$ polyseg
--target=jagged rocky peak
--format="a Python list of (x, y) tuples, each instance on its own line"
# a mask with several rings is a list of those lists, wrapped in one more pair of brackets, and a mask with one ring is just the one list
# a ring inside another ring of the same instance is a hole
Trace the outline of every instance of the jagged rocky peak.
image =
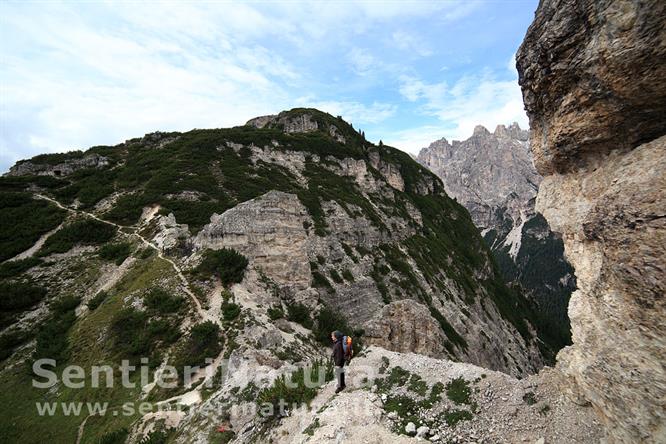
[(432, 143), (429, 147), (422, 149), (417, 158), (419, 162), (430, 169), (442, 179), (447, 193), (454, 197), (468, 209), (476, 225), (482, 229), (497, 225), (495, 209), (504, 207), (511, 213), (511, 217), (517, 222), (526, 218), (521, 216), (522, 204), (516, 205), (513, 201), (527, 202), (535, 197), (540, 178), (534, 167), (529, 151), (527, 132), (520, 129), (516, 123), (507, 128), (500, 124), (493, 134), (480, 125), (475, 128), (474, 133), (469, 139), (462, 141), (455, 141), (451, 144), (444, 138)]
[(532, 147), (538, 169), (544, 176), (535, 207), (563, 237), (566, 254), (575, 269), (579, 288), (572, 296), (569, 309), (574, 344), (558, 354), (558, 367), (568, 379), (567, 391), (579, 401), (591, 403), (606, 426), (610, 442), (664, 442), (666, 427), (664, 401), (666, 397), (666, 323), (666, 219), (663, 212), (666, 199), (666, 47), (665, 30), (666, 2), (655, 0), (639, 2), (600, 0), (561, 1), (543, 0), (516, 56), (524, 100), (532, 130)]
[(505, 125), (501, 124), (498, 125), (493, 133), (494, 136), (504, 138), (511, 138), (525, 142), (527, 142), (529, 138), (529, 130), (522, 130), (517, 122), (513, 122), (508, 128)]

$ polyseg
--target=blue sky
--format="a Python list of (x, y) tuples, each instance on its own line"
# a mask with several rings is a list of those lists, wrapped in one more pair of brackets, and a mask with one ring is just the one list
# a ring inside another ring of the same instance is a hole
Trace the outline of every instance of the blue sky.
[(299, 106), (315, 107), (342, 117), (364, 130), (369, 140), (384, 142), (413, 153), (435, 139), (466, 139), (478, 123), (493, 129), (497, 124), (517, 121), (527, 127), (513, 57), (533, 17), (538, 1), (373, 1), (303, 2), (289, 1), (238, 2), (69, 2), (0, 2), (0, 171), (6, 171), (16, 160), (44, 152), (57, 152), (115, 143), (150, 132), (236, 126), (253, 117)]

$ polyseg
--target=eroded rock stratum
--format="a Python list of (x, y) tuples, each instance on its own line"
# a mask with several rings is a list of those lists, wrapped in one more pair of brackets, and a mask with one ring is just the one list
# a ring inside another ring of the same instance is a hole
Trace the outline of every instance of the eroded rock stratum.
[(532, 133), (531, 145), (539, 172), (545, 176), (537, 198), (537, 211), (542, 212), (554, 230), (562, 233), (567, 257), (575, 267), (579, 289), (572, 296), (569, 308), (574, 344), (558, 354), (559, 368), (568, 377), (567, 389), (582, 402), (591, 403), (604, 423), (613, 442), (662, 442), (666, 437), (664, 401), (666, 395), (664, 297), (666, 286), (666, 175), (666, 120), (666, 26), (666, 3), (657, 1), (542, 1), (516, 58)]

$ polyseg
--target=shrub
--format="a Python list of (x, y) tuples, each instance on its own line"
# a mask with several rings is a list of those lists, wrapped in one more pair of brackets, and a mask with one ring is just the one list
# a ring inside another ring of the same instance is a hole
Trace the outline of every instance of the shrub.
[(67, 296), (51, 303), (51, 315), (38, 329), (36, 346), (33, 356), (34, 360), (45, 358), (54, 359), (59, 364), (68, 359), (69, 355), (68, 346), (69, 348), (68, 331), (75, 322), (76, 318), (74, 310), (80, 303), (80, 298), (73, 296)]
[(30, 257), (25, 259), (10, 261), (0, 264), (0, 278), (8, 278), (17, 276), (33, 267), (34, 267), (43, 263), (43, 260), (38, 258)]
[(203, 366), (207, 365), (206, 358), (214, 358), (218, 356), (222, 350), (223, 342), (220, 331), (220, 327), (211, 321), (207, 321), (202, 323), (194, 325), (191, 329), (187, 340), (179, 356), (176, 360), (176, 368), (181, 369), (186, 365), (195, 366)]
[(90, 310), (92, 311), (99, 307), (104, 301), (108, 296), (108, 295), (109, 294), (104, 291), (100, 291), (88, 301), (87, 305)]
[(203, 260), (199, 266), (195, 269), (195, 272), (204, 276), (214, 275), (218, 277), (225, 286), (235, 283), (241, 282), (244, 276), (245, 271), (249, 261), (243, 255), (232, 249), (224, 248), (220, 250), (206, 250), (203, 256)]
[(66, 211), (60, 209), (47, 201), (34, 199), (29, 193), (0, 192), (0, 262), (11, 258), (33, 246), (40, 236), (55, 228), (65, 219)]
[(532, 392), (528, 392), (524, 394), (523, 398), (524, 402), (528, 405), (533, 405), (537, 402), (535, 394)]
[[(306, 372), (306, 368), (300, 368), (289, 375), (289, 381), (284, 374), (274, 380), (271, 386), (265, 388), (260, 391), (257, 396), (257, 403), (261, 405), (266, 403), (273, 405), (273, 413), (275, 417), (278, 417), (281, 405), (290, 408), (294, 405), (308, 404), (313, 400), (317, 393), (318, 387), (307, 387), (305, 382)], [(331, 362), (324, 363), (318, 360), (308, 367), (309, 374), (308, 381), (314, 383), (321, 379), (325, 382), (332, 380), (334, 376), (333, 366)], [(263, 409), (258, 411), (260, 415)]]
[(231, 321), (235, 319), (239, 316), (241, 309), (240, 305), (234, 303), (226, 302), (222, 302), (222, 309), (223, 319), (226, 321)]
[(452, 401), (457, 404), (470, 404), (470, 400), (471, 390), (467, 381), (463, 377), (453, 379), (446, 384), (446, 391), (448, 399)]
[(38, 253), (41, 257), (54, 253), (63, 253), (68, 251), (77, 244), (86, 245), (92, 245), (101, 244), (107, 242), (114, 237), (116, 230), (114, 226), (92, 219), (78, 220), (62, 228), (48, 238)]
[[(111, 322), (111, 329), (114, 347), (125, 359), (132, 359), (142, 357), (150, 357), (159, 347), (161, 343), (171, 344), (181, 335), (175, 323), (162, 319), (149, 322), (147, 313), (128, 307), (117, 312)], [(153, 361), (157, 361), (157, 355)]]
[(295, 303), (287, 306), (287, 319), (294, 322), (298, 323), (304, 327), (310, 329), (312, 328), (313, 324), (309, 314), (310, 310), (308, 307), (301, 303)]
[(281, 306), (274, 306), (276, 307), (272, 307), (268, 308), (268, 315), (271, 320), (276, 320), (282, 318), (284, 318), (284, 312)]
[(109, 260), (114, 262), (118, 265), (122, 264), (126, 258), (130, 255), (131, 250), (131, 246), (129, 242), (122, 242), (118, 243), (104, 244), (98, 251), (99, 256), (103, 259)]
[(150, 290), (144, 298), (144, 302), (147, 308), (163, 314), (179, 312), (184, 303), (184, 298), (179, 296), (174, 295), (159, 287), (155, 287)]
[(334, 282), (340, 284), (344, 281), (342, 279), (338, 272), (334, 269), (333, 268), (330, 272), (330, 275)]
[(2, 311), (9, 311), (22, 310), (31, 307), (43, 299), (46, 295), (46, 289), (25, 282), (3, 281), (0, 284), (0, 309)]
[(316, 288), (325, 288), (331, 290), (332, 290), (332, 286), (328, 280), (324, 275), (317, 271), (313, 271), (312, 274), (313, 282), (313, 286)]
[(129, 433), (126, 428), (122, 428), (111, 432), (109, 432), (102, 436), (99, 441), (99, 444), (124, 444), (127, 438)]
[(16, 347), (24, 343), (32, 337), (25, 331), (16, 329), (5, 333), (0, 337), (0, 362), (8, 358), (13, 352)]
[(350, 282), (354, 282), (354, 278), (353, 275), (349, 269), (345, 269), (342, 271), (342, 275), (344, 279)]

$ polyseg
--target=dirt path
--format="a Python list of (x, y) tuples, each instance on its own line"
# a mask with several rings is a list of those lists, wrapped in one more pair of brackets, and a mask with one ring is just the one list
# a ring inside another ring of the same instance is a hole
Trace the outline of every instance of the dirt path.
[[(35, 197), (51, 202), (60, 208), (72, 213), (85, 215), (98, 221), (115, 227), (119, 229), (122, 234), (138, 237), (144, 245), (156, 251), (159, 258), (166, 261), (172, 266), (183, 285), (183, 289), (193, 302), (199, 317), (205, 320), (209, 318), (206, 313), (198, 299), (190, 289), (190, 285), (179, 266), (171, 259), (165, 256), (162, 251), (158, 247), (138, 233), (137, 228), (124, 226), (115, 223), (101, 218), (92, 213), (81, 210), (73, 209), (63, 205), (55, 199), (36, 193)], [(129, 234), (122, 230), (132, 230)]]
[[(209, 320), (217, 324), (222, 327), (219, 309), (221, 298), (222, 287), (220, 283), (216, 284), (213, 293), (213, 308), (205, 310), (196, 296), (190, 289), (190, 285), (180, 267), (171, 259), (164, 255), (161, 249), (144, 237), (138, 231), (140, 227), (130, 226), (123, 226), (101, 218), (94, 214), (81, 210), (73, 209), (63, 205), (55, 199), (36, 193), (36, 197), (46, 200), (67, 211), (76, 214), (82, 214), (98, 221), (118, 228), (119, 232), (127, 236), (135, 236), (146, 246), (156, 251), (159, 258), (169, 263), (175, 271), (183, 286), (183, 289), (193, 302), (197, 313), (200, 318), (205, 321)], [(203, 381), (188, 392), (172, 399), (188, 403), (197, 403), (201, 401), (200, 391), (206, 380), (205, 371), (203, 368), (201, 374), (196, 376), (203, 377)], [(76, 444), (81, 442), (87, 421), (92, 415), (88, 415), (79, 425)], [(224, 352), (223, 350), (211, 366), (213, 375), (221, 362)], [(152, 209), (148, 214), (146, 219), (149, 221), (156, 215), (158, 209)], [(122, 230), (131, 230), (130, 234)]]
[(42, 235), (36, 242), (33, 246), (28, 249), (9, 259), (5, 262), (22, 260), (30, 257), (34, 255), (43, 245), (49, 237), (61, 228), (65, 224), (61, 223), (61, 224), (52, 230)]

